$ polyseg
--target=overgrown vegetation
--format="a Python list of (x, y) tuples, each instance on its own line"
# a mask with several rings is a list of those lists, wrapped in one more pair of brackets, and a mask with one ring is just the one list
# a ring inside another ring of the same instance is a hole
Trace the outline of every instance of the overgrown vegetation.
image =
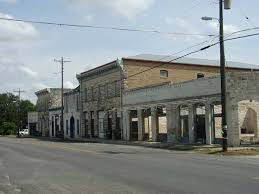
[(19, 124), (19, 120), (21, 120), (21, 124), (22, 128), (26, 128), (27, 126), (27, 116), (28, 112), (33, 111), (35, 111), (35, 106), (28, 100), (21, 100), (20, 105), (20, 115), (18, 112), (19, 108), (19, 104), (18, 97), (10, 93), (3, 93), (5, 94), (0, 94), (0, 135), (11, 135), (16, 134), (17, 127)]

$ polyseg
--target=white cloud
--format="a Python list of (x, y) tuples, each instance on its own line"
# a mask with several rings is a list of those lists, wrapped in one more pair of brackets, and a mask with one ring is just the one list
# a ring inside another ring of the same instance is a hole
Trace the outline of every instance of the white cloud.
[[(21, 22), (7, 21), (1, 20), (0, 23), (0, 41), (18, 41), (25, 40), (34, 39), (38, 36), (38, 32), (34, 27), (33, 25), (27, 23)], [(13, 16), (6, 14), (0, 13), (0, 17), (9, 19), (13, 19)]]
[(43, 83), (34, 83), (33, 85), (34, 89), (39, 90), (47, 88), (49, 88), (49, 86)]
[[(241, 30), (236, 26), (231, 24), (224, 24), (224, 31), (226, 34), (230, 34), (236, 31), (237, 31)], [(219, 28), (219, 23), (217, 22), (208, 22), (208, 26), (213, 30), (216, 32), (218, 32)]]
[(86, 23), (92, 23), (92, 22), (94, 18), (94, 16), (92, 15), (87, 15), (83, 18), (88, 22)]
[(20, 68), (22, 72), (23, 72), (29, 76), (30, 76), (34, 78), (38, 77), (38, 72), (36, 72), (32, 70), (28, 67), (24, 66), (21, 66)]
[(64, 88), (68, 88), (71, 89), (75, 88), (74, 84), (72, 82), (68, 81), (67, 80), (64, 84)]
[[(174, 26), (174, 28), (179, 29), (175, 32), (182, 32), (188, 34), (188, 33), (195, 34), (202, 34), (199, 29), (192, 24), (192, 23), (185, 19), (178, 17), (173, 18), (171, 17), (164, 17), (164, 22), (169, 26)], [(182, 36), (184, 41), (189, 41), (194, 39), (191, 38), (200, 39), (204, 38), (204, 36), (203, 36), (198, 35), (196, 36)], [(180, 38), (175, 36), (174, 35), (173, 40), (176, 40)]]
[(130, 19), (145, 11), (150, 8), (153, 4), (155, 0), (104, 0), (94, 0), (96, 1), (88, 0), (66, 0), (70, 3), (77, 6), (82, 8), (82, 7), (95, 12), (97, 11), (109, 13), (115, 12), (115, 13)]
[(2, 1), (4, 3), (8, 3), (13, 4), (17, 2), (16, 0), (0, 0), (0, 4)]

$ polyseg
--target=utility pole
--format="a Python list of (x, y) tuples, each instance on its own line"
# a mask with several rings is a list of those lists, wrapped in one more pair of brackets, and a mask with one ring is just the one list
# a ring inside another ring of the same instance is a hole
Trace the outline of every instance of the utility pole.
[(57, 62), (61, 64), (61, 123), (60, 121), (61, 125), (61, 129), (62, 136), (63, 140), (65, 136), (64, 135), (64, 63), (72, 62), (70, 61), (65, 61), (63, 57), (61, 57), (61, 60), (58, 60), (54, 59), (54, 62)]
[(17, 136), (19, 139), (20, 135), (20, 130), (22, 126), (21, 115), (20, 105), (21, 99), (21, 93), (24, 93), (25, 91), (20, 90), (20, 87), (18, 91), (14, 91), (12, 92), (18, 93), (18, 123), (19, 121), (17, 128), (18, 126), (17, 131)]
[[(225, 59), (224, 40), (224, 23), (223, 4), (223, 0), (219, 0), (219, 12), (220, 34), (220, 66), (221, 86), (221, 94), (222, 114), (222, 134), (223, 132), (222, 139), (222, 148), (223, 152), (226, 152), (228, 149), (228, 136), (227, 132), (228, 128), (227, 124), (226, 105), (226, 81), (225, 72), (226, 74), (225, 67)], [(225, 9), (230, 9), (231, 7), (231, 0), (225, 0), (224, 3)]]

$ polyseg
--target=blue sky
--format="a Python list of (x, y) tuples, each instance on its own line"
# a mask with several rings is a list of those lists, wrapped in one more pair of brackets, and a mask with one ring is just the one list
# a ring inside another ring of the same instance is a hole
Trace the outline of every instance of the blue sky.
[[(53, 62), (54, 58), (64, 57), (73, 62), (65, 64), (65, 86), (70, 87), (77, 86), (76, 74), (115, 59), (145, 53), (169, 55), (192, 45), (211, 39), (207, 37), (197, 36), (172, 36), (172, 35), (104, 30), (72, 28), (67, 27), (45, 26), (33, 24), (0, 21), (0, 70), (1, 92), (17, 90), (19, 87), (27, 91), (22, 97), (35, 101), (34, 92), (45, 87), (60, 87), (60, 65)], [(205, 16), (218, 17), (218, 0), (96, 0), (46, 0), (42, 1), (28, 0), (0, 0), (0, 17), (46, 21), (62, 23), (71, 23), (104, 26), (113, 26), (130, 28), (153, 29), (164, 31), (188, 33), (217, 34), (218, 30), (217, 21), (202, 21), (200, 17)], [(259, 0), (251, 0), (247, 1), (241, 0), (233, 0), (232, 9), (224, 12), (225, 16), (225, 33), (228, 34), (238, 30), (259, 26), (257, 19), (259, 14), (256, 10), (259, 6)], [(226, 43), (226, 60), (245, 62), (259, 65), (259, 59), (257, 46), (259, 36), (246, 39), (238, 40)], [(191, 56), (199, 58), (219, 59), (219, 48), (216, 47)], [(189, 53), (189, 50), (180, 54)], [(255, 30), (248, 33), (258, 32)], [(247, 33), (239, 33), (243, 35)]]

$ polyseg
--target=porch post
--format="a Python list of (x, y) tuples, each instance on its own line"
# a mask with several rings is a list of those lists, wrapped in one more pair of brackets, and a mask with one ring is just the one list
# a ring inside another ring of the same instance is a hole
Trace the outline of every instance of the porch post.
[(210, 104), (206, 104), (205, 107), (205, 119), (206, 135), (206, 144), (211, 145), (212, 143), (212, 105)]
[(130, 110), (124, 110), (123, 113), (123, 139), (127, 141), (131, 140), (130, 139), (130, 129), (131, 121), (130, 114)]
[(177, 143), (178, 139), (179, 121), (179, 115), (178, 108), (172, 105), (167, 105), (166, 108), (167, 127), (167, 142), (170, 143)]
[(157, 111), (156, 107), (152, 107), (151, 110), (151, 123), (152, 137), (152, 141), (155, 142), (159, 139), (157, 137), (158, 135), (158, 120)]
[(189, 134), (189, 143), (192, 144), (194, 143), (194, 130), (195, 126), (194, 119), (194, 113), (195, 115), (194, 111), (194, 107), (191, 103), (191, 105), (189, 105), (189, 114), (188, 118)]
[(142, 109), (138, 109), (137, 111), (138, 119), (138, 141), (143, 141), (144, 137), (144, 124), (143, 111)]

